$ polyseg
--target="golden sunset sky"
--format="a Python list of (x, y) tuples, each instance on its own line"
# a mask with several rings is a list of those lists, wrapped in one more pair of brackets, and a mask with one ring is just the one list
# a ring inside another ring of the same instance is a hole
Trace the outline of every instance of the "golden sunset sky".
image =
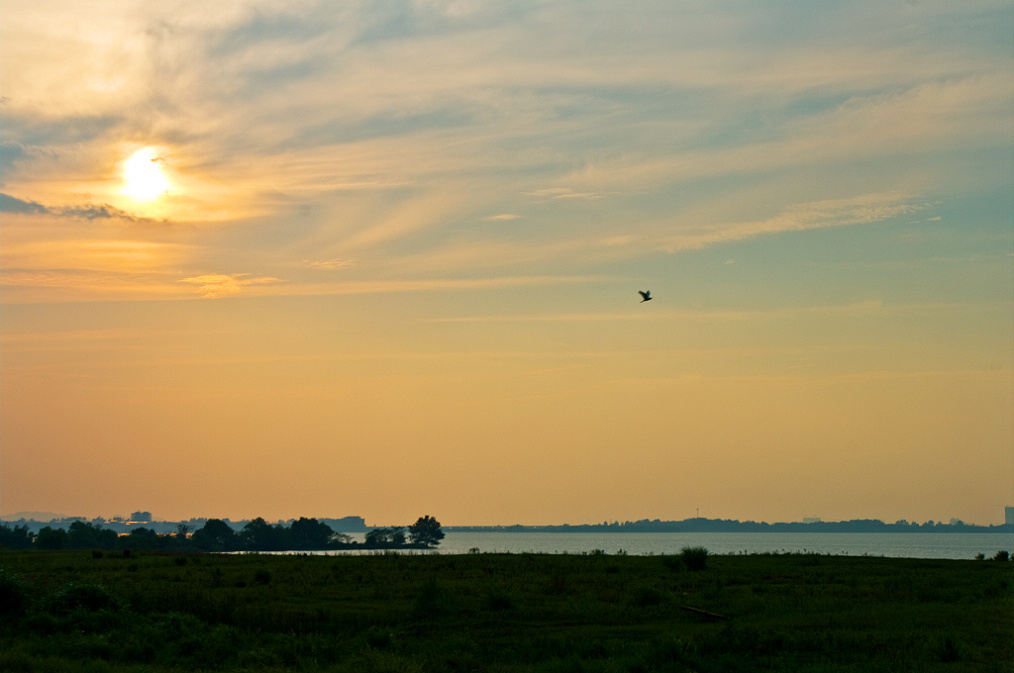
[(445, 525), (577, 523), (700, 516), (775, 521), (868, 518), (1000, 523), (1014, 496), (1014, 7), (1010, 0), (803, 2), (388, 1), (366, 2), (0, 2), (0, 514), (37, 510), (92, 517), (150, 510), (158, 519), (363, 516), (372, 525), (404, 524), (430, 513)]

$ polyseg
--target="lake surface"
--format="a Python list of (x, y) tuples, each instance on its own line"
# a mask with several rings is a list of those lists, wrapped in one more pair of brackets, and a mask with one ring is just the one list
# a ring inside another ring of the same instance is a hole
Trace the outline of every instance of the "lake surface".
[(608, 554), (627, 553), (633, 555), (679, 554), (683, 547), (704, 546), (710, 553), (722, 555), (746, 553), (801, 553), (806, 552), (835, 555), (954, 559), (974, 559), (979, 552), (990, 558), (1000, 549), (1014, 553), (1014, 535), (1005, 533), (634, 533), (601, 533), (457, 532), (448, 532), (436, 552), (443, 554), (464, 554), (475, 548), (484, 553), (525, 553), (578, 554), (601, 550)]

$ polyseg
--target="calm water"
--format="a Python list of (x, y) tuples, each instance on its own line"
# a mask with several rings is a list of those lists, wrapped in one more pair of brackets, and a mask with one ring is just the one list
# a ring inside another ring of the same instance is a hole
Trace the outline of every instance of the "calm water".
[(1014, 535), (994, 533), (696, 533), (480, 533), (448, 532), (437, 552), (444, 554), (463, 554), (475, 549), (487, 553), (559, 553), (580, 554), (600, 549), (611, 555), (623, 551), (632, 555), (678, 554), (684, 546), (703, 546), (713, 554), (761, 553), (766, 552), (811, 552), (836, 555), (955, 559), (974, 559), (979, 552), (990, 558), (999, 550), (1014, 552)]

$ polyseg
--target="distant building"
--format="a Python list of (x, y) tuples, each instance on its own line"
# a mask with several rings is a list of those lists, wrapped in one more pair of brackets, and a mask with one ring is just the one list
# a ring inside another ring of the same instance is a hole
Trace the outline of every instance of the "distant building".
[(1005, 524), (1014, 525), (1014, 507), (1008, 505), (1005, 509)]
[(819, 517), (803, 517), (802, 523), (809, 524), (822, 523), (822, 519)]

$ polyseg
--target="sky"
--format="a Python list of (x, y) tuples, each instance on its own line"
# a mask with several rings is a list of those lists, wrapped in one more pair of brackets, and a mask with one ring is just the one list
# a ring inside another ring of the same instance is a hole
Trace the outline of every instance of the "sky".
[(877, 519), (998, 524), (1014, 496), (1014, 5), (1010, 0), (606, 2), (583, 1), (171, 2), (0, 0), (0, 514), (34, 511), (107, 518), (145, 509), (161, 520), (363, 516), (370, 525), (407, 524), (428, 513), (446, 525), (587, 523), (701, 517), (767, 521)]

